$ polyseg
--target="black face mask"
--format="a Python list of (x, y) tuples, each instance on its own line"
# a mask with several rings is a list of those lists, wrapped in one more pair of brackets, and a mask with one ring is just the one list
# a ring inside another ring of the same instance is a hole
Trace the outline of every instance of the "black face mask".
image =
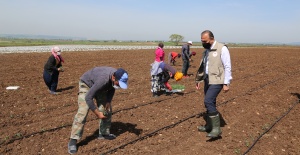
[(202, 43), (202, 46), (206, 49), (210, 49), (211, 48), (211, 44), (209, 43)]

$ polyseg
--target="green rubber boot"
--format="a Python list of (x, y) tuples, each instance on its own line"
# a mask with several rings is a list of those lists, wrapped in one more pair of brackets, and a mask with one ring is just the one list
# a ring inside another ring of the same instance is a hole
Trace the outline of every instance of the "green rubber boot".
[(222, 132), (220, 126), (220, 117), (218, 113), (217, 115), (211, 116), (209, 116), (210, 121), (212, 125), (212, 128), (211, 133), (210, 131), (207, 135), (207, 137), (214, 138), (215, 138), (220, 136)]
[(211, 122), (207, 114), (206, 113), (203, 117), (206, 122), (207, 123), (203, 126), (198, 126), (197, 129), (198, 127), (198, 131), (203, 132), (209, 132), (213, 129), (212, 128)]

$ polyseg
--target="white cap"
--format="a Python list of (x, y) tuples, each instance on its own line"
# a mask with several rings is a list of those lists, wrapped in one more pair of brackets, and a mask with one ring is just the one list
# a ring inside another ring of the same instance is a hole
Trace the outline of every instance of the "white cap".
[(192, 41), (188, 41), (187, 43), (192, 45)]

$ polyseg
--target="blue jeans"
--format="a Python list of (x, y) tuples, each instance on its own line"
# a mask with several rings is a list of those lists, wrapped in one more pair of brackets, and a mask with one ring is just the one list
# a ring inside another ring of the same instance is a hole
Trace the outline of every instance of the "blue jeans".
[(183, 60), (182, 72), (185, 77), (187, 74), (188, 69), (190, 64), (189, 65), (189, 60)]
[(50, 91), (55, 92), (56, 92), (57, 87), (58, 83), (59, 72), (55, 70), (54, 70), (52, 74), (51, 74), (48, 72), (44, 70), (43, 77), (45, 83)]
[(205, 93), (204, 103), (208, 113), (216, 113), (218, 112), (216, 108), (216, 99), (218, 95), (221, 91), (223, 87), (223, 84), (213, 84), (209, 85), (209, 81), (208, 78), (205, 78), (204, 81), (205, 82), (204, 87), (204, 95)]

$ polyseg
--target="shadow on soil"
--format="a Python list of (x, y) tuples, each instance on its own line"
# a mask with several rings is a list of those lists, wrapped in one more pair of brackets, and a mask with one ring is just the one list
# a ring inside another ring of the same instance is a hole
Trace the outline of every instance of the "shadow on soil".
[(57, 89), (57, 92), (60, 92), (72, 89), (75, 87), (73, 86), (68, 86), (68, 87)]
[(220, 137), (216, 137), (208, 139), (206, 142), (212, 142), (217, 140), (222, 139), (222, 136), (218, 136)]
[[(116, 135), (117, 137), (122, 134), (126, 132), (128, 132), (136, 134), (138, 137), (142, 132), (144, 130), (140, 129), (137, 129), (136, 126), (138, 125), (129, 123), (116, 122), (112, 122), (111, 129), (111, 133)], [(99, 130), (96, 130), (92, 135), (88, 136), (84, 139), (80, 141), (77, 145), (78, 149), (81, 146), (87, 145), (89, 142), (94, 140), (98, 138), (99, 132)]]
[(297, 96), (298, 100), (299, 98), (299, 104), (300, 102), (300, 94), (298, 93), (291, 93), (291, 95), (296, 96)]
[(129, 123), (116, 122), (114, 122), (112, 123), (111, 132), (117, 136), (123, 134), (123, 133), (128, 132), (133, 133), (138, 136), (142, 133), (143, 130), (141, 129), (137, 129), (136, 126), (138, 125)]
[(226, 125), (227, 125), (227, 124), (223, 117), (221, 113), (219, 113), (220, 117), (220, 126), (223, 127)]

